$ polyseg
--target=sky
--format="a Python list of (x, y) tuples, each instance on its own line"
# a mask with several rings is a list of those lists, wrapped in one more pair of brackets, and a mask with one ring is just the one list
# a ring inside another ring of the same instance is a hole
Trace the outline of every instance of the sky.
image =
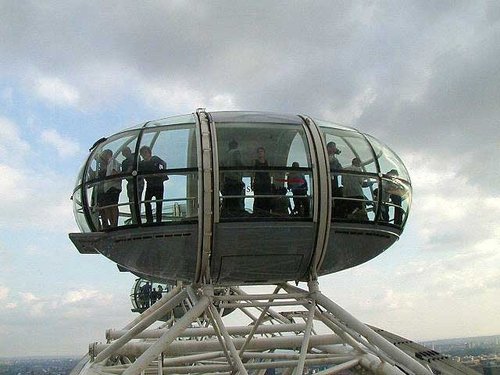
[(115, 264), (100, 255), (80, 255), (68, 239), (68, 233), (77, 231), (69, 198), (79, 169), (95, 140), (141, 122), (191, 112), (200, 106), (212, 110), (257, 110), (303, 114), (353, 126), (382, 140), (401, 156), (411, 175), (414, 193), (412, 210), (403, 237), (382, 255), (358, 267), (320, 278), (321, 291), (363, 321), (414, 340), (500, 334), (500, 225), (500, 174), (497, 167), (500, 154), (500, 3), (496, 1), (215, 1), (205, 2), (183, 1), (18, 1), (0, 0), (0, 356), (37, 355), (84, 355), (90, 342), (103, 341), (105, 328), (119, 328), (132, 319), (129, 296), (134, 276), (118, 272)]

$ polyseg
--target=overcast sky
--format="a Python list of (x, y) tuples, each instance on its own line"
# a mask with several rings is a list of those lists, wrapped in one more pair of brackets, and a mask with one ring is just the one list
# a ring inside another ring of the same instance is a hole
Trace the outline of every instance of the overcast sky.
[(69, 199), (76, 175), (93, 141), (136, 123), (177, 114), (189, 113), (202, 106), (210, 110), (236, 109), (302, 113), (350, 125), (381, 139), (403, 157), (412, 178), (415, 198), (407, 227), (402, 239), (382, 255), (364, 265), (319, 279), (322, 291), (361, 320), (415, 340), (500, 334), (500, 225), (500, 172), (500, 3), (496, 1), (285, 1), (146, 1), (0, 1), (0, 356), (47, 354), (84, 354), (90, 341), (103, 341), (105, 328), (120, 328), (131, 318), (129, 294), (134, 277), (118, 272), (115, 265), (101, 256), (79, 255), (68, 239), (67, 232), (76, 231)]

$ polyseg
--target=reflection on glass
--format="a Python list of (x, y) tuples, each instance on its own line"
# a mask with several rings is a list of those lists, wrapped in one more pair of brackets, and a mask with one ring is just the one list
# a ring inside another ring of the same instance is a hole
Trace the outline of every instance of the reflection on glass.
[(321, 130), (324, 135), (327, 147), (327, 151), (330, 163), (331, 171), (341, 169), (350, 166), (354, 158), (358, 158), (360, 162), (359, 166), (363, 172), (372, 173), (378, 173), (373, 153), (369, 144), (363, 135), (357, 132), (337, 129), (333, 128), (321, 127)]
[(138, 132), (130, 132), (111, 137), (106, 141), (101, 143), (93, 150), (90, 161), (87, 168), (86, 181), (90, 181), (108, 176), (110, 172), (106, 171), (106, 169), (110, 163), (115, 167), (116, 173), (122, 173), (122, 164), (127, 158), (127, 149), (131, 151), (132, 159), (135, 155), (133, 154), (136, 144)]
[(78, 186), (75, 190), (72, 196), (74, 217), (75, 216), (77, 224), (81, 232), (89, 232), (91, 231), (86, 221), (84, 213), (83, 206), (81, 198), (81, 186)]
[(173, 116), (158, 120), (154, 121), (150, 121), (145, 124), (147, 128), (151, 127), (166, 126), (170, 126), (182, 124), (194, 124), (195, 122), (195, 118), (193, 114), (190, 114), (186, 115), (181, 115)]
[(197, 153), (195, 133), (195, 128), (194, 124), (186, 124), (184, 125), (174, 125), (163, 128), (154, 128), (145, 130), (142, 136), (140, 147), (147, 146), (151, 149), (152, 153), (163, 160), (168, 164), (169, 169), (197, 168)]
[(371, 136), (366, 135), (370, 142), (374, 150), (380, 166), (380, 172), (384, 174), (391, 174), (396, 175), (400, 178), (409, 182), (410, 178), (408, 173), (403, 163), (399, 157), (388, 147), (383, 144), (375, 138)]

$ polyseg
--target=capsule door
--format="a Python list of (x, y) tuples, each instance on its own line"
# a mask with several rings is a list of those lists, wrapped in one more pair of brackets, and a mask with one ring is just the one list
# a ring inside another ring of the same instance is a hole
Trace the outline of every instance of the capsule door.
[(304, 127), (299, 117), (274, 119), (263, 116), (243, 116), (228, 118), (214, 114), (212, 118), (217, 147), (216, 164), (216, 179), (218, 188), (211, 267), (211, 277), (217, 284), (251, 283), (267, 283), (302, 279), (307, 273), (311, 259), (315, 233), (313, 219), (312, 205), (313, 177), (308, 144)]

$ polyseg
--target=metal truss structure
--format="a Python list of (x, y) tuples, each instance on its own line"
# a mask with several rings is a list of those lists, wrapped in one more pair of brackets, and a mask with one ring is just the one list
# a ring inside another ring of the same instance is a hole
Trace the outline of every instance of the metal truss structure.
[[(170, 292), (122, 329), (106, 331), (107, 343), (103, 344), (95, 343), (90, 346), (89, 359), (78, 369), (78, 373), (87, 375), (96, 374), (125, 375), (154, 374), (332, 374), (361, 373), (430, 375), (432, 370), (385, 339), (374, 330), (359, 321), (320, 292), (316, 281), (311, 281), (306, 291), (288, 283), (277, 285), (273, 293), (249, 293), (238, 287), (227, 288), (225, 293), (215, 293), (212, 285), (192, 286), (177, 285)], [(229, 323), (231, 316), (239, 313), (245, 316), (249, 324), (235, 325)], [(183, 306), (184, 313), (179, 317), (174, 316), (173, 309)], [(231, 315), (222, 318), (224, 309), (235, 309)], [(152, 324), (168, 317), (159, 327), (151, 329)]]

